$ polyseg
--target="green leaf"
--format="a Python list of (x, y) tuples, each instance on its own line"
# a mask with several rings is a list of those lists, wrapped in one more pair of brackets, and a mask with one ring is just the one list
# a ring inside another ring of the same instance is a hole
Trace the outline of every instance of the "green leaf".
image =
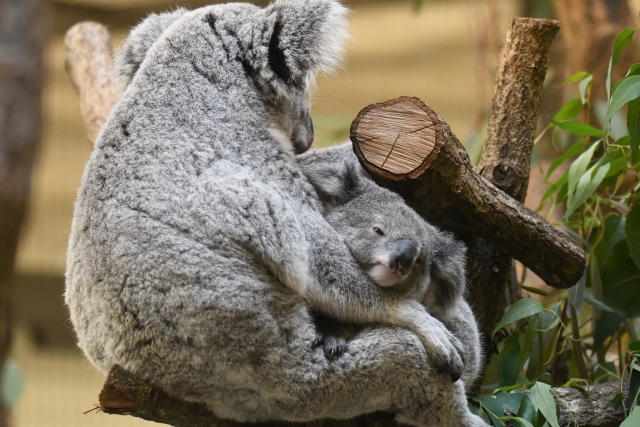
[(526, 427), (534, 427), (529, 421), (523, 418), (507, 416), (506, 416), (501, 419), (507, 419), (516, 421), (522, 425)]
[(559, 427), (559, 424), (556, 411), (556, 406), (555, 401), (550, 391), (551, 387), (547, 384), (539, 382), (536, 382), (532, 388), (530, 396), (532, 403), (536, 406), (546, 419), (549, 424), (553, 427)]
[(575, 98), (568, 101), (563, 105), (553, 118), (553, 122), (560, 122), (571, 119), (577, 116), (582, 111), (583, 107), (582, 100), (579, 98)]
[[(629, 76), (636, 75), (640, 75), (640, 63), (636, 63), (631, 66), (631, 67), (625, 78)], [(612, 92), (615, 92), (624, 79), (624, 78), (615, 83), (613, 87)]]
[(640, 425), (640, 406), (635, 406), (635, 407), (629, 415), (620, 425), (620, 427), (636, 427)]
[(601, 142), (599, 140), (593, 144), (573, 162), (569, 169), (568, 180), (568, 203), (571, 204), (574, 192), (579, 181), (586, 171), (595, 151)]
[(602, 138), (603, 136), (603, 131), (596, 128), (590, 125), (584, 123), (574, 122), (570, 122), (554, 122), (555, 125), (566, 131), (578, 136), (589, 136), (593, 137)]
[(638, 365), (637, 360), (632, 360), (630, 367), (629, 390), (629, 397), (631, 402), (638, 403), (638, 396), (640, 392), (640, 365)]
[(531, 401), (528, 395), (525, 394), (521, 402), (520, 407), (517, 413), (517, 417), (526, 419), (532, 423), (536, 422), (537, 416), (538, 411)]
[(591, 76), (591, 74), (585, 71), (581, 71), (567, 78), (567, 79), (560, 85), (563, 86), (570, 83), (578, 82), (583, 80), (589, 76)]
[(579, 153), (583, 146), (583, 142), (577, 142), (567, 149), (564, 154), (563, 154), (553, 161), (548, 170), (546, 176), (547, 179), (557, 168), (567, 160), (573, 157)]
[(635, 203), (626, 218), (625, 233), (630, 255), (639, 269), (640, 269), (640, 203)]
[(484, 407), (488, 414), (494, 426), (499, 427), (504, 426), (504, 423), (498, 419), (504, 416), (504, 410), (501, 404), (497, 400), (490, 396), (485, 395), (473, 397), (473, 400), (477, 401)]
[(585, 292), (584, 299), (585, 301), (594, 307), (600, 310), (608, 312), (615, 312), (615, 310), (595, 298), (591, 293), (587, 292)]
[(524, 318), (529, 317), (540, 312), (544, 309), (541, 303), (532, 299), (525, 298), (520, 300), (510, 307), (495, 328), (492, 335), (507, 325)]
[(629, 133), (632, 156), (631, 164), (634, 164), (640, 161), (640, 99), (636, 99), (629, 102), (627, 118), (627, 125)]
[(592, 252), (597, 258), (600, 269), (603, 267), (613, 247), (619, 242), (625, 238), (625, 230), (626, 218), (618, 215), (610, 215), (604, 219), (603, 225), (604, 230), (602, 231), (603, 235), (601, 240), (597, 244), (596, 246), (592, 248)]
[(579, 83), (579, 89), (582, 103), (585, 104), (589, 102), (589, 100), (587, 97), (587, 93), (591, 85), (593, 78), (592, 74), (588, 76)]
[[(611, 164), (606, 164), (598, 168), (593, 167), (582, 176), (576, 187), (575, 193), (568, 204), (567, 210), (564, 217), (566, 219), (581, 205), (591, 196), (600, 185), (609, 171)], [(595, 170), (595, 176), (591, 178), (594, 168)]]
[(545, 296), (549, 296), (549, 294), (545, 291), (537, 288), (525, 286), (526, 285), (521, 285), (521, 288), (526, 291), (535, 294)]
[(501, 404), (503, 408), (507, 410), (513, 414), (517, 414), (519, 409), (522, 398), (525, 395), (522, 393), (506, 393), (502, 392), (495, 395), (496, 400)]
[[(515, 332), (504, 340), (504, 346), (499, 355), (498, 369), (499, 383), (499, 387), (511, 385), (516, 382), (518, 372), (522, 366), (517, 366), (518, 358), (521, 352), (519, 341), (520, 337), (518, 332)], [(517, 409), (511, 412), (516, 413)]]
[(613, 95), (606, 111), (604, 119), (605, 129), (608, 129), (609, 123), (614, 114), (618, 112), (627, 102), (634, 100), (640, 97), (640, 75), (628, 77), (623, 81)]
[(614, 313), (605, 311), (601, 313), (600, 317), (595, 319), (595, 326), (593, 336), (594, 342), (593, 346), (595, 350), (599, 349), (605, 341), (608, 338), (614, 334), (619, 328), (625, 317)]
[(629, 251), (629, 247), (626, 241), (621, 241), (613, 247), (611, 253), (601, 271), (603, 302), (614, 310), (628, 317), (636, 317), (640, 316), (640, 285), (640, 271), (632, 259)]
[(608, 96), (611, 92), (611, 73), (613, 66), (617, 64), (622, 53), (628, 46), (631, 42), (635, 29), (627, 29), (621, 31), (616, 37), (613, 44), (612, 54), (610, 59), (609, 64), (606, 83), (606, 88)]
[(633, 352), (637, 352), (640, 351), (640, 341), (635, 341), (630, 343), (629, 344), (629, 351)]
[(565, 186), (565, 190), (566, 188), (568, 176), (568, 171), (566, 171), (560, 179), (555, 183), (549, 187), (543, 196), (542, 200), (541, 198), (541, 203), (543, 203), (557, 191)]

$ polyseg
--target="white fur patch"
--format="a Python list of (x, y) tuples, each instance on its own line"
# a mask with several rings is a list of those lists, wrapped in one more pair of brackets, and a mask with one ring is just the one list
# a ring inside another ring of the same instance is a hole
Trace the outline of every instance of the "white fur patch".
[(399, 276), (386, 266), (385, 263), (379, 262), (375, 266), (371, 268), (366, 271), (367, 275), (380, 287), (390, 287), (396, 285), (400, 281), (401, 277)]
[(272, 126), (268, 129), (270, 134), (274, 139), (274, 140), (278, 142), (284, 152), (290, 156), (291, 158), (295, 157), (293, 144), (291, 140), (283, 131), (276, 127)]

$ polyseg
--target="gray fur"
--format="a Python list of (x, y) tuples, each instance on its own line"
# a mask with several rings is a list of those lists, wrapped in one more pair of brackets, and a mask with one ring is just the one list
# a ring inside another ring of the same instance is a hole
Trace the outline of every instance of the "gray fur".
[[(449, 233), (443, 232), (425, 221), (412, 209), (407, 206), (399, 195), (381, 187), (374, 182), (359, 164), (349, 142), (325, 149), (309, 151), (297, 158), (302, 171), (312, 184), (323, 202), (324, 215), (328, 222), (343, 238), (352, 255), (365, 272), (370, 272), (373, 266), (382, 260), (389, 270), (388, 260), (398, 241), (411, 240), (417, 248), (416, 259), (409, 272), (392, 285), (393, 291), (422, 302), (430, 313), (445, 324), (463, 344), (465, 364), (462, 379), (466, 386), (472, 386), (480, 369), (481, 357), (480, 336), (475, 318), (464, 298), (466, 288), (465, 263), (466, 247)], [(342, 337), (325, 337), (325, 347), (349, 346)], [(373, 230), (374, 226), (385, 230), (384, 236), (379, 235)], [(339, 328), (330, 330), (332, 334), (344, 335)], [(382, 286), (375, 274), (369, 274), (373, 281)]]
[[(243, 421), (281, 420), (302, 421), (328, 417), (343, 418), (382, 409), (396, 410), (400, 419), (415, 425), (481, 426), (484, 422), (469, 413), (460, 393), (462, 382), (451, 384), (449, 373), (439, 374), (436, 367), (461, 370), (460, 342), (419, 303), (379, 288), (361, 271), (338, 233), (322, 218), (322, 204), (290, 154), (308, 149), (310, 87), (316, 74), (334, 67), (340, 52), (339, 35), (343, 33), (345, 10), (334, 0), (278, 0), (264, 10), (248, 4), (216, 5), (178, 14), (161, 22), (167, 26), (154, 43), (159, 26), (149, 25), (152, 35), (132, 52), (148, 50), (102, 130), (84, 174), (76, 205), (68, 254), (66, 299), (81, 348), (93, 364), (104, 372), (117, 363), (179, 397), (207, 404), (219, 417)], [(309, 305), (339, 319), (390, 325), (361, 332), (350, 344), (350, 355), (330, 365), (312, 344), (317, 336)], [(126, 45), (139, 43), (135, 32)]]

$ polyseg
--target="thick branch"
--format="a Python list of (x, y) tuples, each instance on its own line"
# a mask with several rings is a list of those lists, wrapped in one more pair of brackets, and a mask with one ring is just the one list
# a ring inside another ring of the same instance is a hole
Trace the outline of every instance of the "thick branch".
[(67, 71), (80, 96), (80, 110), (89, 139), (93, 143), (119, 96), (119, 92), (111, 77), (113, 59), (110, 33), (103, 25), (93, 22), (82, 22), (72, 27), (66, 34), (65, 41), (67, 49), (65, 63)]
[[(385, 179), (385, 185), (402, 195), (408, 203), (426, 218), (461, 234), (479, 236), (520, 261), (550, 285), (559, 288), (566, 288), (575, 284), (583, 274), (585, 263), (584, 252), (574, 241), (520, 203), (496, 188), (474, 170), (464, 148), (444, 121), (419, 99), (403, 97), (381, 104), (371, 105), (361, 112), (352, 125), (351, 136), (356, 153), (364, 167), (374, 176)], [(421, 119), (409, 131), (406, 122), (407, 114)], [(388, 116), (382, 133), (376, 128), (380, 116)], [(412, 153), (415, 157), (406, 162), (405, 153)], [(415, 112), (416, 107), (424, 112), (419, 116)], [(410, 111), (399, 115), (398, 110)], [(422, 161), (413, 160), (419, 155)], [(395, 130), (392, 123), (397, 123)]]
[(283, 423), (270, 422), (266, 423), (246, 424), (217, 418), (202, 404), (182, 401), (169, 395), (155, 386), (143, 382), (117, 365), (114, 365), (107, 376), (105, 383), (99, 397), (99, 410), (109, 414), (129, 415), (147, 420), (170, 425), (176, 427), (241, 427), (249, 425), (253, 427), (274, 427), (278, 426), (297, 427), (396, 427), (400, 426), (394, 420), (394, 414), (388, 413), (377, 413), (360, 416), (350, 420), (320, 420), (304, 423), (287, 422)]
[[(172, 397), (156, 387), (140, 381), (136, 377), (115, 365), (108, 375), (99, 398), (99, 409), (105, 413), (135, 416), (147, 420), (179, 427), (241, 427), (247, 425), (231, 421), (218, 419), (202, 405), (182, 401)], [(590, 388), (588, 393), (573, 388), (553, 388), (552, 392), (558, 402), (560, 409), (559, 425), (568, 427), (574, 425), (573, 420), (577, 421), (581, 427), (617, 427), (624, 418), (623, 408), (614, 409), (608, 405), (620, 391), (620, 382), (596, 385)], [(393, 421), (393, 414), (377, 413), (356, 418), (351, 420), (322, 420), (305, 423), (271, 423), (251, 424), (255, 427), (271, 427), (284, 425), (294, 427), (395, 427), (399, 425)]]
[[(524, 203), (528, 186), (531, 158), (543, 85), (548, 66), (550, 46), (559, 29), (559, 21), (524, 18), (513, 18), (500, 53), (493, 102), (486, 143), (477, 171), (492, 184), (519, 202)], [(483, 331), (484, 366), (488, 366), (492, 353), (491, 333), (504, 312), (506, 301), (506, 291), (511, 281), (511, 258), (500, 245), (491, 245), (481, 238), (468, 239), (469, 250), (468, 277), (471, 284), (469, 297)]]

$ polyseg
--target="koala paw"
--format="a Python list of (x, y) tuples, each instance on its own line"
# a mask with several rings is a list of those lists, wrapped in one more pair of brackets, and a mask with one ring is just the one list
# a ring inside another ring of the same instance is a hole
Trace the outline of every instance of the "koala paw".
[(323, 353), (325, 357), (330, 363), (339, 358), (348, 351), (348, 347), (347, 343), (345, 339), (340, 337), (326, 336), (328, 337), (319, 337), (314, 340), (312, 344), (312, 349), (322, 347)]
[(452, 382), (458, 381), (462, 374), (464, 367), (464, 356), (462, 343), (449, 331), (444, 326), (432, 328), (432, 332), (429, 336), (429, 343), (426, 347), (434, 361), (437, 371), (442, 374), (446, 374), (450, 375)]

